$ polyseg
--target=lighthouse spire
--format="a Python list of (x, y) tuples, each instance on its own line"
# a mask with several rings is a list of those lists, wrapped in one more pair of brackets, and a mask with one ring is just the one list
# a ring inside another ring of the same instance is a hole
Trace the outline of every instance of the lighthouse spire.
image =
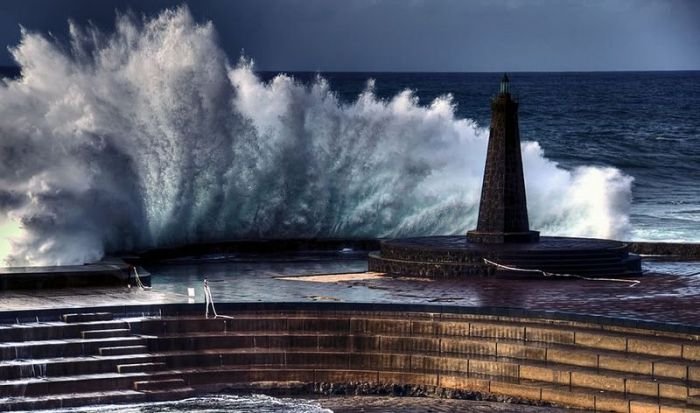
[(477, 228), (466, 233), (470, 242), (483, 243), (499, 243), (538, 242), (540, 232), (530, 231), (529, 226), (526, 197), (521, 155), (518, 119), (518, 102), (511, 98), (509, 77), (504, 73), (500, 86), (500, 94), (491, 101), (492, 114), (488, 147), (482, 189)]

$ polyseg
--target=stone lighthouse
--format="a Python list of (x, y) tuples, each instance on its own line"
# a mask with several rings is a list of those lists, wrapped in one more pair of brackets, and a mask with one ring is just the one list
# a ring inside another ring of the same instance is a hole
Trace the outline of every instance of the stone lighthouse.
[(504, 74), (500, 86), (499, 94), (491, 101), (492, 113), (488, 146), (480, 204), (477, 228), (467, 233), (469, 242), (494, 244), (507, 243), (529, 243), (539, 241), (539, 231), (530, 231), (528, 216), (520, 144), (518, 117), (518, 102), (511, 96), (508, 76)]

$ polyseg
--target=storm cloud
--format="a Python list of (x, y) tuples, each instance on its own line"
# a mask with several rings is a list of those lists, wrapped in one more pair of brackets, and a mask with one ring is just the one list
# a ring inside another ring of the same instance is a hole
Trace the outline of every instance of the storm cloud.
[[(261, 70), (356, 71), (579, 71), (604, 70), (700, 70), (700, 2), (689, 0), (499, 0), (242, 0), (236, 1), (214, 0), (181, 1), (91, 0), (25, 0), (0, 5), (0, 41), (5, 45), (14, 46), (20, 39), (20, 24), (29, 30), (49, 33), (59, 39), (68, 37), (66, 20), (70, 19), (81, 25), (91, 23), (103, 30), (112, 31), (114, 11), (130, 11), (137, 15), (152, 16), (166, 7), (187, 3), (195, 19), (214, 22), (223, 49), (232, 57), (238, 56), (242, 50), (256, 61), (256, 67)], [(11, 54), (0, 54), (0, 64), (13, 65)]]

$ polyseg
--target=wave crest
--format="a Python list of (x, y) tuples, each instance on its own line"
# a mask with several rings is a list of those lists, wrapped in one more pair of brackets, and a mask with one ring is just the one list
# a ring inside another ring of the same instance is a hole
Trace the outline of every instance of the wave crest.
[[(475, 225), (488, 133), (471, 120), (455, 118), (452, 96), (442, 96), (424, 107), (409, 89), (385, 100), (375, 96), (372, 79), (353, 103), (342, 103), (321, 76), (307, 86), (284, 73), (265, 83), (255, 75), (252, 63), (243, 59), (232, 67), (220, 47), (212, 24), (197, 24), (185, 7), (165, 11), (150, 21), (119, 14), (113, 35), (71, 25), (69, 47), (27, 31), (12, 52), (23, 73), (18, 80), (5, 80), (0, 89), (0, 257), (10, 265), (48, 265), (80, 263), (99, 259), (105, 252), (242, 237), (376, 237), (463, 233)], [(632, 179), (611, 168), (582, 167), (569, 172), (546, 158), (537, 142), (524, 142), (523, 155), (532, 227), (546, 233), (620, 238), (627, 234)]]

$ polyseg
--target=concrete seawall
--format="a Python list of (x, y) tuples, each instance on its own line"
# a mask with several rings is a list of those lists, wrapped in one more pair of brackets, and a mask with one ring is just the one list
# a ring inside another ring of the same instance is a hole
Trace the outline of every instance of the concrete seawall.
[[(244, 253), (266, 254), (291, 253), (301, 251), (337, 251), (347, 248), (360, 251), (372, 251), (379, 250), (381, 239), (312, 239), (285, 239), (234, 240), (225, 242), (202, 244), (196, 244), (167, 247), (143, 251), (129, 252), (123, 252), (117, 255), (123, 256), (128, 262), (138, 264), (166, 261), (186, 256), (195, 258), (209, 254)], [(625, 241), (630, 247), (630, 251), (637, 254), (652, 255), (663, 255), (692, 258), (700, 258), (700, 243), (637, 242), (633, 241)]]
[[(700, 328), (695, 327), (507, 309), (393, 304), (307, 303), (234, 303), (217, 305), (218, 312), (234, 318), (203, 319), (201, 304), (123, 307), (87, 309), (72, 315), (60, 310), (1, 313), (0, 320), (14, 320), (0, 329), (0, 410), (67, 407), (81, 404), (171, 399), (204, 392), (224, 390), (348, 394), (365, 394), (382, 388), (397, 394), (417, 394), (457, 398), (473, 392), (600, 411), (637, 412), (675, 412), (700, 411)], [(40, 322), (22, 324), (32, 316)]]
[(643, 255), (653, 255), (670, 256), (688, 258), (700, 258), (700, 243), (679, 243), (657, 242), (629, 242), (631, 252)]
[[(116, 259), (83, 265), (35, 267), (0, 267), (0, 291), (7, 290), (26, 290), (106, 286), (123, 286), (130, 282), (134, 283), (129, 265), (123, 261)], [(141, 277), (145, 284), (150, 285), (150, 275), (142, 272)]]

